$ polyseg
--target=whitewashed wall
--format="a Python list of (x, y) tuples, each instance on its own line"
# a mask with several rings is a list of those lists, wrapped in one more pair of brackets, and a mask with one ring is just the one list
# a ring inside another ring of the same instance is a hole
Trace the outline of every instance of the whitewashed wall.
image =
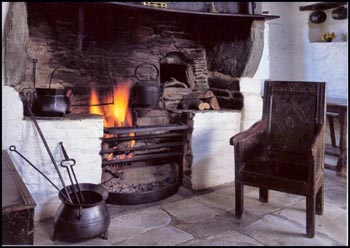
[(229, 143), (229, 139), (240, 131), (241, 111), (203, 111), (205, 112), (196, 111), (194, 118), (194, 122), (192, 138), (193, 161), (191, 178), (192, 188), (196, 190), (208, 188), (235, 181), (234, 180), (235, 175), (234, 158), (234, 149)]
[[(300, 11), (299, 7), (314, 3), (315, 2), (263, 2), (262, 7), (262, 11), (269, 11), (269, 14), (280, 15), (280, 19), (275, 19), (267, 22), (269, 26), (269, 34), (270, 76), (271, 80), (290, 80), (323, 81), (327, 83), (327, 95), (334, 97), (347, 98), (348, 92), (348, 42), (339, 42), (343, 33), (347, 30), (348, 20), (332, 20), (331, 14), (331, 10), (325, 11), (327, 15), (327, 19), (325, 23), (319, 24), (323, 31), (333, 31), (338, 35), (337, 42), (325, 43), (327, 42), (310, 42), (309, 37), (309, 15), (313, 12), (309, 11)], [(310, 25), (313, 31), (316, 24)]]
[[(98, 152), (101, 148), (101, 142), (99, 138), (103, 136), (103, 122), (102, 117), (97, 116), (93, 118), (80, 119), (42, 120), (37, 121), (58, 167), (64, 179), (65, 185), (70, 185), (69, 177), (65, 169), (60, 166), (60, 162), (64, 159), (59, 142), (62, 142), (70, 158), (76, 159), (76, 164), (74, 168), (79, 183), (91, 183), (100, 184), (102, 175), (101, 158)], [(23, 118), (23, 106), (18, 93), (11, 87), (2, 85), (2, 150), (9, 150), (10, 145), (16, 146), (17, 150), (22, 154), (49, 178), (57, 187), (62, 188), (62, 185), (54, 166), (39, 134), (33, 122), (30, 118)], [(19, 174), (36, 202), (35, 213), (34, 220), (40, 220), (49, 218), (54, 216), (60, 203), (58, 196), (58, 192), (51, 184), (20, 157), (13, 152), (9, 151), (9, 154)]]

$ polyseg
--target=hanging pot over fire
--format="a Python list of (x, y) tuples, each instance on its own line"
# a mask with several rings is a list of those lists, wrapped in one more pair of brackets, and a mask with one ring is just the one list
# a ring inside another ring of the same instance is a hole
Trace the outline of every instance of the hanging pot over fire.
[[(138, 81), (133, 88), (134, 99), (135, 101), (134, 106), (139, 107), (157, 107), (159, 103), (159, 99), (162, 94), (162, 90), (158, 82), (159, 71), (157, 67), (153, 64), (147, 63), (143, 63), (138, 65), (135, 69), (135, 76)], [(150, 66), (150, 68), (154, 70), (156, 76), (151, 78), (151, 71), (149, 75), (140, 75), (140, 68), (144, 69)]]

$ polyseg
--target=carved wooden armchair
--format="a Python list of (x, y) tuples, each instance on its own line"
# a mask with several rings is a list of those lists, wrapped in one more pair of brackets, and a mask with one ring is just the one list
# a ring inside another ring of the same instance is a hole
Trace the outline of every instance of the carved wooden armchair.
[(325, 139), (325, 83), (311, 82), (265, 81), (264, 91), (263, 112), (262, 120), (258, 121), (249, 129), (231, 137), (230, 144), (234, 145), (235, 163), (235, 181), (236, 217), (241, 219), (243, 212), (243, 193), (244, 185), (259, 187), (259, 201), (268, 202), (268, 189), (306, 196), (306, 223), (307, 237), (312, 238), (315, 233), (315, 214), (323, 215), (324, 187), (324, 161)]

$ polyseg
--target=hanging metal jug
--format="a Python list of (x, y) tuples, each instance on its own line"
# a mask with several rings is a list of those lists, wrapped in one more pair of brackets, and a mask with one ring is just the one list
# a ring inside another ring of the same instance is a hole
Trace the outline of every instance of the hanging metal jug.
[[(142, 63), (135, 68), (135, 76), (138, 81), (134, 86), (133, 89), (134, 99), (135, 101), (134, 106), (137, 107), (158, 107), (159, 103), (160, 95), (162, 95), (162, 91), (160, 85), (158, 81), (159, 71), (157, 67), (153, 64), (147, 63)], [(155, 68), (156, 72), (156, 76), (152, 79), (150, 75), (145, 79), (141, 79), (139, 74), (138, 76), (139, 68), (144, 67), (146, 66), (149, 65), (154, 68)]]

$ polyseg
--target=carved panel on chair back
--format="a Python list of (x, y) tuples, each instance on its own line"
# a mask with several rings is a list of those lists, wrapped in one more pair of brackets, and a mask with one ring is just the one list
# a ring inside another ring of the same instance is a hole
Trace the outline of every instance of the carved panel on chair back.
[(267, 81), (268, 86), (265, 89), (264, 117), (266, 117), (268, 121), (267, 131), (265, 137), (266, 152), (268, 156), (280, 152), (289, 154), (292, 153), (302, 155), (304, 155), (310, 146), (315, 133), (315, 127), (319, 120), (317, 114), (318, 84), (307, 82), (290, 83), (286, 82), (277, 82)]

